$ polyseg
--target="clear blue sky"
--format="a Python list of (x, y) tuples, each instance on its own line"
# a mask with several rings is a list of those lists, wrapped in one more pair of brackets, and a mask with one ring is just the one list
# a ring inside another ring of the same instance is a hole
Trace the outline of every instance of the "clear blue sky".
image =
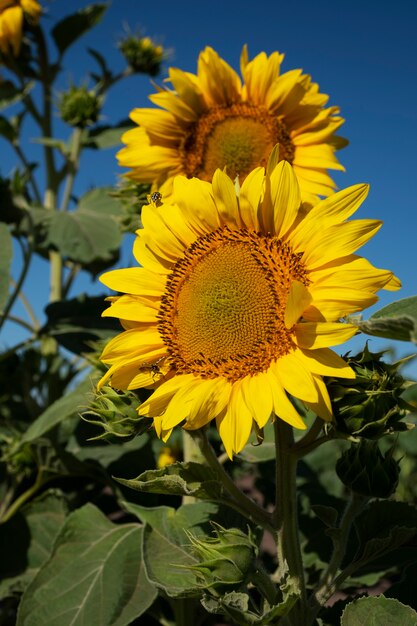
[[(124, 66), (116, 45), (127, 23), (133, 31), (138, 27), (172, 51), (169, 64), (194, 72), (199, 51), (206, 45), (212, 45), (237, 70), (242, 44), (247, 43), (252, 56), (263, 50), (269, 53), (275, 50), (286, 53), (282, 71), (300, 67), (319, 83), (321, 91), (330, 95), (329, 105), (339, 105), (346, 122), (339, 133), (349, 139), (351, 145), (339, 153), (347, 173), (336, 173), (335, 178), (340, 188), (359, 182), (370, 182), (371, 192), (357, 217), (383, 219), (384, 227), (362, 251), (375, 265), (392, 269), (403, 281), (403, 290), (397, 294), (382, 291), (380, 303), (369, 312), (400, 297), (417, 294), (416, 263), (417, 203), (414, 185), (417, 177), (417, 45), (415, 33), (417, 29), (417, 3), (413, 0), (386, 2), (375, 0), (352, 0), (335, 3), (327, 0), (242, 1), (176, 2), (161, 0), (149, 3), (132, 0), (114, 0), (101, 24), (86, 37), (78, 42), (67, 56), (68, 73), (63, 84), (88, 78), (88, 69), (95, 67), (86, 52), (87, 45), (101, 51), (116, 70)], [(113, 123), (126, 117), (133, 107), (149, 106), (146, 96), (154, 90), (147, 77), (136, 75), (118, 86), (110, 93), (104, 108), (104, 122)], [(94, 186), (113, 184), (120, 172), (112, 150), (99, 155), (90, 152), (83, 160), (76, 192), (81, 193)], [(90, 4), (82, 0), (76, 0), (70, 3), (56, 0), (47, 3), (49, 16), (44, 23), (63, 17), (67, 12)], [(4, 175), (12, 169), (13, 161), (0, 137), (0, 171)], [(44, 266), (40, 264), (36, 271), (37, 291), (47, 298), (46, 276), (40, 279)], [(98, 289), (87, 280), (78, 286), (92, 293)], [(412, 351), (412, 345), (398, 345), (400, 354)], [(126, 248), (124, 262), (130, 258)], [(0, 343), (10, 345), (8, 338)], [(372, 339), (375, 348), (381, 344)]]

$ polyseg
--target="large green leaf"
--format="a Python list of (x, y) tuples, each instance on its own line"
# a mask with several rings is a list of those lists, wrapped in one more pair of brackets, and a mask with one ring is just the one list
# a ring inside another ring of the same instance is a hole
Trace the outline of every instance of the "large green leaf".
[(138, 491), (182, 496), (187, 495), (201, 498), (220, 499), (222, 496), (222, 487), (213, 471), (208, 467), (192, 462), (183, 463), (177, 462), (160, 469), (146, 471), (136, 478), (130, 480), (118, 478), (116, 480), (125, 486)]
[(45, 310), (47, 317), (47, 322), (41, 331), (49, 336), (53, 336), (59, 344), (74, 353), (81, 354), (93, 350), (91, 343), (101, 339), (108, 339), (121, 330), (120, 322), (114, 318), (102, 317), (102, 313), (108, 306), (104, 295), (91, 297), (81, 294), (74, 299), (55, 302), (48, 305)]
[(52, 551), (55, 540), (66, 518), (67, 508), (65, 500), (55, 492), (49, 491), (23, 508), (6, 523), (0, 526), (0, 551), (2, 556), (0, 560), (0, 599), (16, 593), (22, 593), (32, 580), (40, 568), (48, 559)]
[(84, 143), (85, 146), (94, 149), (103, 149), (116, 147), (122, 143), (121, 138), (123, 133), (134, 127), (129, 120), (124, 120), (115, 126), (97, 126), (89, 131), (88, 136)]
[(340, 626), (417, 626), (417, 613), (410, 607), (404, 605), (394, 599), (389, 599), (382, 596), (377, 597), (367, 597), (361, 598), (347, 605), (343, 613)]
[(33, 441), (39, 438), (63, 421), (76, 415), (89, 404), (88, 400), (91, 395), (94, 388), (94, 381), (89, 377), (79, 384), (74, 390), (60, 398), (51, 405), (32, 423), (24, 434), (21, 440), (22, 444)]
[(98, 260), (110, 260), (121, 243), (121, 234), (117, 222), (112, 216), (102, 215), (95, 211), (80, 208), (71, 212), (55, 212), (51, 217), (50, 226), (46, 243), (57, 248), (64, 257), (81, 264), (88, 264)]
[(126, 626), (148, 609), (156, 597), (156, 590), (148, 581), (144, 572), (141, 554), (141, 541), (143, 529), (137, 524), (116, 525), (111, 522), (93, 505), (88, 504), (70, 515), (57, 539), (52, 556), (39, 572), (23, 596), (18, 615), (17, 626), (33, 626), (58, 624), (62, 626), (83, 626), (96, 624), (102, 626)]
[(77, 12), (66, 17), (57, 23), (51, 31), (52, 36), (61, 55), (65, 52), (68, 47), (73, 44), (76, 40), (93, 27), (100, 21), (104, 13), (107, 8), (107, 4), (93, 4), (82, 8), (77, 11)]
[(1, 278), (0, 283), (0, 314), (3, 310), (8, 300), (9, 292), (9, 288), (10, 268), (13, 252), (12, 239), (8, 227), (4, 224), (0, 222), (0, 274)]
[(209, 521), (215, 517), (218, 511), (217, 505), (209, 502), (200, 502), (191, 504), (183, 505), (178, 509), (165, 506), (153, 508), (144, 507), (130, 503), (125, 503), (125, 508), (146, 523), (143, 538), (143, 557), (148, 579), (172, 597), (188, 597), (198, 595), (202, 593), (196, 585), (196, 577), (187, 567), (197, 564), (197, 560), (191, 553), (191, 545), (185, 531), (192, 531), (194, 536), (199, 536), (209, 533)]
[(380, 337), (397, 340), (417, 342), (417, 296), (414, 296), (402, 299), (383, 308), (372, 315), (369, 320), (360, 322), (359, 327), (364, 333)]
[(360, 545), (355, 562), (361, 565), (369, 563), (385, 554), (395, 550), (417, 534), (417, 511), (415, 507), (403, 502), (377, 500), (371, 503), (355, 521), (355, 526)]

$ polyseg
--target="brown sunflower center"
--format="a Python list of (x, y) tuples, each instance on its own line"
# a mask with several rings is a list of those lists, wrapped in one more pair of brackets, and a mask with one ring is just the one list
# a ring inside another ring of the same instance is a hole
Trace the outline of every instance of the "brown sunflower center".
[(159, 312), (159, 329), (170, 354), (170, 360), (178, 373), (195, 373), (208, 378), (223, 376), (229, 380), (234, 381), (247, 375), (267, 370), (272, 361), (289, 352), (293, 347), (291, 329), (285, 328), (284, 315), (291, 283), (295, 280), (308, 284), (306, 270), (299, 258), (286, 243), (276, 238), (245, 230), (233, 230), (225, 227), (197, 239), (176, 264), (169, 277)]
[(211, 181), (216, 168), (227, 168), (227, 173), (234, 179), (238, 174), (241, 182), (252, 169), (259, 166), (265, 166), (272, 148), (279, 142), (280, 148), (280, 158), (292, 163), (294, 156), (294, 148), (287, 128), (284, 123), (268, 113), (264, 107), (252, 105), (247, 103), (240, 103), (225, 107), (216, 107), (203, 116), (190, 127), (181, 148), (184, 171), (188, 177), (196, 176), (204, 180)]

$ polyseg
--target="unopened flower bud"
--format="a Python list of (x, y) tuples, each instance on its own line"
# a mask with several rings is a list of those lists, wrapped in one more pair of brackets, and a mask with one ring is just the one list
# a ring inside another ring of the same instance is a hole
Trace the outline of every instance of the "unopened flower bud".
[(401, 396), (406, 387), (406, 382), (398, 371), (402, 363), (388, 364), (382, 360), (383, 353), (371, 353), (366, 345), (364, 350), (355, 356), (346, 359), (351, 368), (355, 371), (357, 377), (353, 380), (332, 378), (326, 383), (332, 403), (336, 424), (336, 430), (343, 434), (370, 439), (377, 439), (385, 434), (407, 430), (411, 426), (401, 421), (410, 408)]
[[(134, 393), (130, 392), (117, 392), (110, 387), (104, 386), (93, 402), (86, 411), (82, 414), (82, 418), (86, 421), (90, 423), (101, 427), (105, 431), (93, 439), (107, 439), (111, 441), (115, 438), (128, 438), (133, 437), (142, 432), (141, 425), (145, 420), (137, 415), (137, 409), (139, 401)], [(149, 421), (146, 420), (146, 425), (149, 426)]]
[(133, 35), (129, 35), (128, 37), (119, 43), (119, 48), (124, 56), (129, 66), (134, 72), (147, 74), (153, 77), (159, 74), (161, 65), (165, 55), (163, 47), (154, 43), (149, 37), (137, 37)]
[(73, 86), (67, 91), (60, 94), (59, 102), (58, 106), (62, 120), (71, 126), (83, 128), (93, 124), (98, 121), (102, 103), (102, 99), (95, 94), (93, 90), (89, 90), (84, 86), (79, 87)]
[(240, 586), (246, 581), (254, 569), (254, 565), (258, 550), (251, 533), (247, 534), (236, 528), (226, 529), (216, 524), (215, 534), (213, 538), (189, 536), (191, 541), (195, 556), (199, 559), (199, 563), (190, 567), (200, 580), (204, 588), (212, 588), (221, 593)]
[(352, 444), (350, 448), (343, 453), (336, 465), (336, 472), (342, 482), (352, 491), (360, 495), (372, 497), (387, 498), (394, 493), (398, 483), (400, 469), (399, 464), (392, 456), (392, 447), (384, 456), (378, 446), (377, 442), (372, 442), (363, 440), (358, 444)]

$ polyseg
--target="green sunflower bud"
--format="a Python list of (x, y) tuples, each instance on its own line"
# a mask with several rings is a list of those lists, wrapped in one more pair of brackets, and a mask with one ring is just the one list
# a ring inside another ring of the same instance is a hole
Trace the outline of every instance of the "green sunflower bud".
[(336, 465), (336, 472), (342, 482), (353, 492), (364, 496), (386, 498), (393, 494), (397, 486), (400, 472), (399, 464), (393, 457), (393, 447), (384, 456), (380, 450), (377, 442), (372, 442), (363, 440), (358, 444), (352, 444), (350, 448), (343, 453)]
[(131, 438), (145, 431), (151, 424), (150, 420), (138, 416), (137, 409), (139, 405), (139, 401), (135, 394), (131, 392), (117, 392), (110, 387), (104, 386), (87, 410), (82, 414), (82, 418), (89, 423), (99, 426), (105, 431), (91, 439), (106, 439), (112, 441), (116, 438)]
[(236, 528), (226, 529), (216, 524), (215, 537), (209, 538), (200, 538), (188, 533), (195, 555), (200, 560), (199, 564), (190, 567), (200, 581), (204, 589), (212, 588), (221, 593), (238, 587), (247, 581), (250, 575), (254, 570), (258, 550), (251, 532), (247, 534)]
[(98, 120), (102, 104), (102, 98), (98, 97), (92, 90), (88, 90), (85, 86), (78, 87), (72, 85), (69, 90), (60, 94), (59, 99), (58, 107), (62, 120), (71, 126), (83, 128), (93, 124)]
[(388, 364), (382, 360), (383, 352), (371, 353), (366, 345), (364, 350), (355, 356), (346, 358), (348, 363), (355, 372), (357, 377), (353, 380), (330, 378), (327, 384), (332, 403), (336, 424), (336, 430), (342, 434), (369, 439), (377, 439), (384, 435), (413, 428), (402, 421), (410, 407), (401, 396), (407, 386), (407, 381), (398, 373), (403, 362)]
[(152, 40), (148, 37), (137, 37), (133, 35), (129, 35), (128, 37), (119, 43), (119, 48), (126, 60), (130, 68), (137, 73), (144, 73), (153, 77), (159, 74), (162, 62), (165, 56), (163, 46), (154, 44)]

